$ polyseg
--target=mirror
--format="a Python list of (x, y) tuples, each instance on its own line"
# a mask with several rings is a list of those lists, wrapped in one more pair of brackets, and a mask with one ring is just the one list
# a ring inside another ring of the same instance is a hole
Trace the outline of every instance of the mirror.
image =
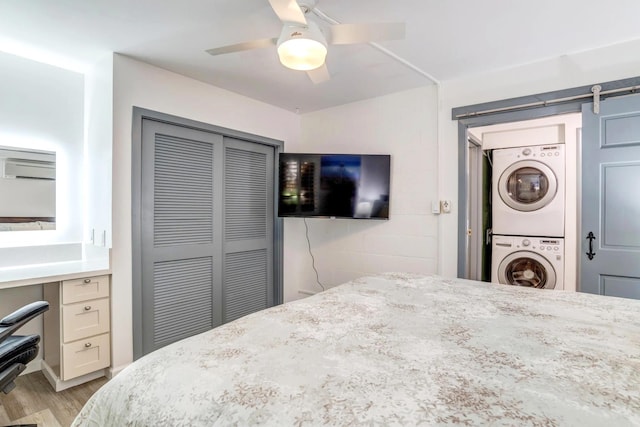
[(55, 229), (56, 198), (55, 194), (56, 182), (56, 152), (0, 146), (0, 231), (49, 230)]

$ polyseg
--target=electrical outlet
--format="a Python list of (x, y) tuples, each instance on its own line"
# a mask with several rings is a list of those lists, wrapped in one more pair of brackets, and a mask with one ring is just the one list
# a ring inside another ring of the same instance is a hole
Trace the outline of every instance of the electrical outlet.
[(440, 208), (441, 212), (446, 213), (450, 213), (451, 211), (451, 201), (447, 200), (443, 200), (441, 201), (440, 202)]

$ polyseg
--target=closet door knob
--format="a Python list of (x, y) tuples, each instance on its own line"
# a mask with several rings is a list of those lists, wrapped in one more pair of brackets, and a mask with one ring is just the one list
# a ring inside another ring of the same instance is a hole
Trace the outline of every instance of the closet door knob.
[(84, 309), (86, 311), (87, 311), (91, 310), (91, 306), (87, 305), (89, 306), (85, 306)]
[(89, 342), (88, 342), (84, 344), (85, 348), (87, 348), (91, 347), (92, 344)]
[(86, 284), (90, 283), (91, 281), (91, 279), (84, 279), (83, 283), (84, 282)]

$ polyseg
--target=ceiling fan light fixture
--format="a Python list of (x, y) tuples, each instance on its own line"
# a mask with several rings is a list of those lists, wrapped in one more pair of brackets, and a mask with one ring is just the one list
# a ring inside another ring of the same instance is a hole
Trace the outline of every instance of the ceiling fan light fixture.
[(324, 64), (327, 52), (327, 45), (326, 40), (315, 22), (308, 22), (308, 27), (285, 25), (277, 44), (277, 49), (280, 61), (285, 67), (296, 70), (301, 70), (306, 71), (315, 69), (320, 67)]

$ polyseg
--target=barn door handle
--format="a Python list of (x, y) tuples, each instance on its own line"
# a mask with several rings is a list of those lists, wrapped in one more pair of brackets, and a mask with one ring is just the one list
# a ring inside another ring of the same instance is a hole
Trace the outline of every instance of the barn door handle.
[(587, 236), (586, 239), (589, 240), (589, 252), (586, 253), (587, 257), (588, 255), (589, 260), (592, 260), (594, 258), (595, 254), (595, 252), (593, 252), (593, 240), (596, 239), (595, 235), (590, 231)]

